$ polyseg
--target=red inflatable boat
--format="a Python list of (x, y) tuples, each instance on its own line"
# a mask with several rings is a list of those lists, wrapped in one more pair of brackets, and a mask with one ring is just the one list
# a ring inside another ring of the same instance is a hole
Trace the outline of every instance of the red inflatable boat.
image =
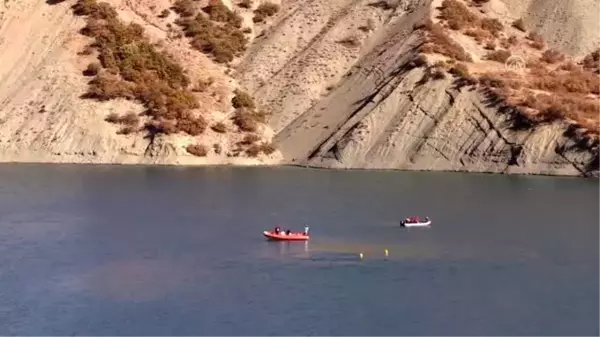
[(278, 234), (272, 231), (264, 231), (263, 233), (265, 237), (269, 239), (269, 240), (286, 241), (302, 241), (309, 240), (310, 236), (303, 233), (294, 233), (286, 234), (285, 232), (281, 232)]

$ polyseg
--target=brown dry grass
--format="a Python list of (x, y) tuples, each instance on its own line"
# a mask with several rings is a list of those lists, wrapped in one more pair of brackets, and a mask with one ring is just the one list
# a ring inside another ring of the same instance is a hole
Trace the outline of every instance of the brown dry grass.
[(415, 29), (419, 29), (423, 28), (427, 31), (426, 42), (420, 49), (421, 52), (426, 53), (438, 53), (460, 61), (464, 61), (471, 62), (472, 60), (471, 56), (457, 43), (448, 36), (441, 25), (435, 24), (429, 20), (423, 24), (415, 26)]
[(446, 21), (450, 29), (461, 31), (469, 29), (479, 29), (487, 32), (493, 36), (498, 36), (505, 28), (499, 20), (490, 18), (481, 18), (470, 10), (460, 0), (444, 0), (440, 8), (440, 18)]
[(511, 56), (511, 52), (507, 50), (501, 50), (503, 49), (499, 50), (496, 50), (489, 53), (485, 56), (486, 59), (494, 61), (501, 63), (505, 63), (507, 59)]
[[(172, 59), (168, 54), (158, 51), (144, 35), (144, 29), (135, 23), (125, 24), (120, 21), (116, 11), (106, 3), (99, 3), (94, 0), (79, 0), (73, 7), (73, 13), (86, 16), (87, 22), (81, 33), (94, 39), (92, 46), (98, 50), (101, 68), (90, 83), (86, 97), (103, 101), (118, 98), (141, 101), (147, 109), (145, 113), (155, 120), (163, 119), (176, 120), (177, 130), (194, 134), (204, 131), (206, 123), (202, 116), (194, 117), (191, 111), (199, 106), (195, 96), (188, 90), (189, 80), (183, 68)], [(155, 123), (147, 123), (146, 129), (153, 132), (160, 132), (160, 128), (154, 128)]]

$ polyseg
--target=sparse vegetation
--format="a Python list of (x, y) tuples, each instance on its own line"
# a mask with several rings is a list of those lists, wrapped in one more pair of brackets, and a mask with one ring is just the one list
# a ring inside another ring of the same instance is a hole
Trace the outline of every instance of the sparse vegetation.
[(600, 48), (591, 53), (585, 57), (581, 63), (582, 63), (583, 68), (589, 71), (591, 71), (597, 74), (600, 72), (599, 66), (600, 52)]
[[(120, 21), (115, 10), (106, 3), (98, 3), (94, 0), (79, 0), (73, 7), (74, 14), (87, 16), (87, 24), (80, 33), (95, 39), (93, 46), (98, 50), (101, 69), (88, 69), (96, 72), (95, 78), (90, 83), (86, 97), (103, 101), (118, 98), (141, 101), (147, 109), (145, 114), (156, 120), (161, 119), (176, 120), (177, 129), (195, 135), (201, 133), (207, 126), (202, 116), (193, 116), (191, 111), (198, 107), (197, 98), (188, 90), (189, 80), (182, 67), (175, 62), (170, 56), (157, 50), (144, 36), (144, 29), (135, 23), (125, 24)], [(153, 132), (160, 132), (161, 128), (155, 128), (156, 123), (146, 123), (146, 129)]]

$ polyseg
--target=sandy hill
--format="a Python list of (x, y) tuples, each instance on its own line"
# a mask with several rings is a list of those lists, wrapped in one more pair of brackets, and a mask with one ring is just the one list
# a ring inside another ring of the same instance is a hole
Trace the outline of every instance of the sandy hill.
[(0, 161), (35, 162), (142, 163), (185, 164), (269, 164), (286, 163), (335, 168), (372, 168), (581, 175), (598, 175), (598, 2), (589, 0), (546, 1), (538, 0), (381, 0), (302, 0), (275, 2), (255, 0), (174, 0), (108, 0), (104, 3), (93, 0), (9, 0), (0, 5)]

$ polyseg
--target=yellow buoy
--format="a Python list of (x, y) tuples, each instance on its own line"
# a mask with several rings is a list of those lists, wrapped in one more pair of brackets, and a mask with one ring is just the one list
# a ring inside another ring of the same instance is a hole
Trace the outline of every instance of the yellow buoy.
[(386, 257), (390, 256), (389, 255), (389, 253), (387, 249), (385, 249), (384, 252)]

